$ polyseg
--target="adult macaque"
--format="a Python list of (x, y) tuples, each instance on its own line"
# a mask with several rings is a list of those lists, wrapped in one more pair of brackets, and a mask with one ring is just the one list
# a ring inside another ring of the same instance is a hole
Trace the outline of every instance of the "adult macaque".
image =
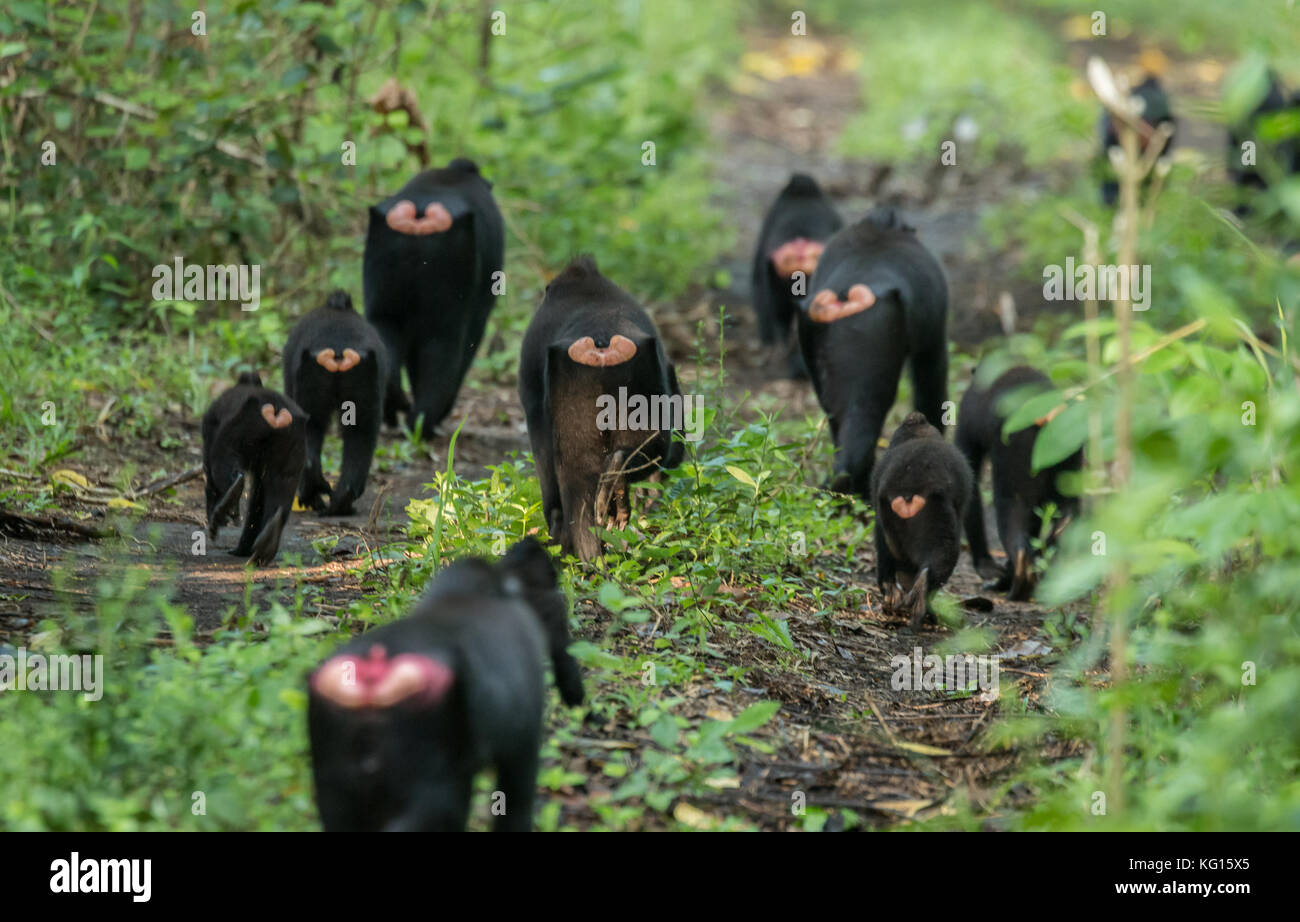
[[(372, 208), (363, 264), (365, 314), (386, 345), (390, 364), (384, 402), (384, 421), (395, 426), (399, 409), (407, 412), (407, 425), (427, 438), (450, 411), (481, 340), (502, 279), (504, 248), (503, 222), (488, 184), (472, 161), (459, 157), (443, 168), (421, 172), (394, 195)], [(401, 386), (401, 369), (406, 368), (413, 395), (408, 402)]]
[(786, 349), (789, 377), (806, 377), (807, 372), (791, 329), (827, 241), (843, 226), (843, 220), (813, 178), (804, 174), (794, 174), (765, 215), (754, 258), (752, 276), (753, 303), (759, 324), (761, 342), (765, 345), (778, 345)]
[[(686, 412), (672, 364), (667, 360), (654, 322), (635, 300), (601, 274), (591, 257), (578, 257), (550, 283), (525, 336), (520, 359), (519, 388), (541, 489), (543, 509), (551, 536), (567, 551), (589, 562), (602, 552), (601, 542), (591, 528), (609, 523), (621, 529), (629, 520), (628, 484), (680, 464), (683, 448), (672, 436)], [(644, 425), (608, 426), (600, 410), (601, 398), (612, 401), (618, 394), (660, 408)], [(674, 403), (680, 418), (672, 419)]]
[[(1034, 369), (1020, 365), (1005, 372), (982, 388), (978, 371), (960, 405), (954, 443), (967, 459), (976, 486), (966, 514), (966, 534), (975, 568), (998, 590), (1008, 590), (1008, 599), (1019, 601), (1031, 599), (1037, 579), (1034, 563), (1036, 553), (1032, 541), (1041, 536), (1052, 542), (1077, 513), (1079, 504), (1077, 493), (1063, 493), (1063, 479), (1083, 471), (1083, 449), (1052, 466), (1034, 473), (1031, 465), (1035, 440), (1047, 417), (1004, 438), (1002, 429), (1007, 418), (1027, 399), (1052, 387), (1049, 378)], [(984, 509), (978, 485), (985, 458), (991, 458), (994, 506), (999, 536), (1008, 559), (1005, 567), (995, 563), (989, 552), (985, 529)], [(1049, 506), (1056, 508), (1052, 522), (1045, 523), (1041, 512)]]
[(545, 697), (544, 664), (549, 657), (563, 702), (574, 707), (584, 699), (581, 671), (568, 652), (567, 605), (547, 552), (532, 538), (514, 544), (499, 564), (476, 558), (460, 559), (441, 572), (409, 616), (359, 636), (320, 665), (309, 677), (308, 725), (318, 806), (325, 831), (461, 831), (467, 825), (474, 777), (486, 767), (495, 769), (499, 812), (494, 810), (496, 831), (526, 831), (532, 828)]
[(799, 340), (820, 403), (827, 415), (836, 452), (830, 489), (859, 495), (868, 500), (876, 447), (886, 415), (894, 403), (904, 362), (910, 366), (915, 406), (933, 426), (943, 430), (942, 405), (947, 395), (947, 283), (941, 265), (891, 209), (877, 209), (857, 224), (843, 229), (831, 239), (821, 257), (799, 320)]

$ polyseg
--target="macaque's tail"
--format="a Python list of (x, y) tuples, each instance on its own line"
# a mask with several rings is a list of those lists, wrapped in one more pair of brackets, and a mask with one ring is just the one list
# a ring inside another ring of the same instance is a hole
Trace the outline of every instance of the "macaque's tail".
[(523, 584), (522, 594), (537, 615), (544, 629), (557, 687), (565, 704), (572, 707), (581, 703), (584, 697), (583, 681), (580, 667), (567, 650), (569, 644), (567, 600), (559, 590), (554, 567), (550, 555), (536, 538), (528, 537), (513, 545), (507, 552), (501, 564), (502, 569)]

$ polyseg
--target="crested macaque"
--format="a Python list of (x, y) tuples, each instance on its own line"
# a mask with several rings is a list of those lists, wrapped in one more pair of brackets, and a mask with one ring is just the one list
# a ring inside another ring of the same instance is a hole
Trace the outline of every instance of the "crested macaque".
[[(340, 290), (330, 294), (324, 306), (309, 312), (292, 328), (282, 354), (285, 393), (306, 410), (306, 460), (298, 493), (300, 504), (328, 515), (349, 515), (363, 493), (381, 427), (383, 390), (388, 377), (388, 352), (373, 327), (355, 311), (349, 294)], [(331, 420), (338, 417), (343, 444), (342, 470), (337, 484), (332, 488), (325, 478), (321, 466), (322, 445)]]
[(246, 486), (251, 488), (239, 541), (232, 554), (250, 558), (255, 565), (267, 565), (276, 556), (304, 466), (306, 414), (293, 400), (263, 386), (257, 373), (247, 372), (240, 375), (236, 384), (219, 395), (204, 413), (201, 426), (203, 446), (206, 509), (209, 535), (215, 539), (222, 524), (235, 518)]
[[(1264, 190), (1288, 176), (1300, 175), (1300, 91), (1289, 96), (1275, 74), (1270, 72), (1263, 97), (1241, 123), (1230, 126), (1228, 144), (1228, 175), (1240, 190)], [(1239, 214), (1249, 214), (1252, 209), (1248, 201), (1242, 201), (1236, 209)], [(1246, 158), (1246, 142), (1253, 143), (1252, 157)]]
[(826, 243), (843, 225), (843, 220), (813, 178), (804, 174), (794, 174), (768, 210), (761, 229), (753, 263), (752, 278), (753, 302), (759, 325), (761, 343), (785, 348), (788, 377), (805, 378), (807, 373), (792, 326)]
[(361, 634), (318, 666), (308, 678), (308, 727), (318, 808), (325, 831), (462, 831), (468, 822), (474, 777), (485, 768), (495, 769), (500, 812), (494, 809), (496, 831), (529, 831), (532, 827), (545, 698), (544, 667), (548, 657), (562, 701), (572, 708), (584, 698), (581, 669), (568, 652), (567, 604), (548, 553), (534, 538), (515, 544), (498, 564), (478, 558), (460, 559), (441, 572), (408, 617)]
[[(384, 398), (384, 421), (395, 426), (398, 412), (404, 410), (408, 427), (428, 438), (450, 411), (483, 336), (489, 314), (503, 285), (504, 232), (502, 219), (487, 182), (472, 161), (459, 157), (443, 168), (421, 172), (394, 195), (370, 209), (370, 221), (363, 262), (365, 314), (384, 342), (390, 363)], [(400, 378), (405, 368), (413, 395), (408, 402)]]
[(908, 612), (910, 630), (918, 630), (931, 610), (929, 599), (951, 576), (959, 559), (962, 517), (972, 488), (972, 476), (964, 458), (920, 412), (912, 412), (895, 432), (873, 475), (871, 492), (875, 515), (875, 540), (878, 582), (885, 597), (886, 610)]
[[(1083, 471), (1083, 450), (1035, 474), (1031, 466), (1034, 444), (1041, 427), (1049, 421), (1050, 412), (1025, 429), (1003, 436), (1003, 426), (1009, 416), (1028, 399), (1051, 388), (1050, 379), (1033, 368), (1018, 366), (1007, 370), (986, 386), (981, 386), (978, 370), (960, 405), (954, 444), (967, 459), (976, 486), (966, 514), (966, 533), (973, 562), (980, 575), (991, 581), (988, 587), (1007, 591), (1009, 600), (1020, 601), (1031, 599), (1037, 581), (1035, 539), (1045, 537), (1049, 543), (1055, 540), (1068, 522), (1077, 515), (1079, 504), (1076, 483), (1072, 495), (1064, 491), (1070, 474)], [(994, 507), (999, 537), (1008, 558), (1005, 567), (992, 559), (986, 538), (984, 509), (978, 485), (985, 459), (991, 459)], [(1052, 506), (1055, 510), (1052, 521), (1044, 522), (1042, 512)]]
[[(602, 542), (592, 530), (594, 526), (624, 527), (631, 516), (627, 485), (679, 465), (684, 447), (672, 438), (689, 408), (681, 396), (674, 367), (667, 358), (653, 320), (632, 297), (602, 275), (591, 257), (579, 257), (551, 281), (525, 336), (520, 359), (519, 389), (540, 484), (544, 513), (551, 536), (566, 551), (588, 562), (603, 553)], [(614, 426), (600, 408), (619, 398), (643, 400), (653, 409), (643, 426), (629, 415), (627, 427)]]
[(836, 492), (856, 494), (871, 502), (870, 487), (876, 449), (884, 421), (895, 400), (904, 362), (910, 366), (915, 408), (942, 432), (943, 406), (947, 396), (947, 341), (948, 287), (942, 266), (892, 209), (876, 209), (861, 221), (838, 232), (823, 250), (798, 322), (800, 344), (820, 404), (826, 413), (836, 450), (830, 489)]
[[(1176, 131), (1177, 121), (1172, 112), (1169, 99), (1156, 76), (1149, 75), (1129, 94), (1141, 102), (1141, 111), (1138, 115), (1139, 154), (1144, 155), (1156, 141), (1159, 126), (1167, 125), (1171, 132)], [(1108, 110), (1103, 110), (1099, 124), (1101, 142), (1098, 169), (1101, 179), (1101, 199), (1106, 206), (1113, 206), (1117, 203), (1119, 186), (1109, 156), (1110, 148), (1121, 147), (1121, 142), (1115, 120)], [(1173, 143), (1175, 133), (1171, 133), (1163, 142), (1158, 158), (1166, 156)]]

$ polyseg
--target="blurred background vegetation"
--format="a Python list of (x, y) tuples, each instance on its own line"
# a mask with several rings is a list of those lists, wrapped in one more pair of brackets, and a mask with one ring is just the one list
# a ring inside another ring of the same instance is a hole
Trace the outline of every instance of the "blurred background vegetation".
[[(505, 341), (480, 358), (504, 380), (512, 378), (515, 345), (549, 274), (574, 252), (595, 251), (605, 272), (645, 300), (672, 301), (702, 289), (724, 255), (749, 249), (719, 193), (731, 167), (712, 147), (706, 119), (738, 75), (748, 30), (787, 32), (790, 10), (773, 3), (714, 2), (208, 2), (205, 37), (191, 34), (190, 7), (152, 0), (80, 3), (10, 0), (0, 12), (0, 222), (6, 237), (0, 252), (0, 459), (21, 471), (47, 471), (97, 419), (91, 393), (116, 395), (115, 438), (166, 438), (168, 418), (196, 416), (237, 364), (271, 367), (288, 326), (334, 286), (358, 295), (365, 211), (422, 166), (466, 154), (479, 162), (507, 216), (508, 293), (492, 322)], [(1225, 155), (1191, 146), (1177, 160), (1139, 239), (1139, 259), (1155, 266), (1157, 303), (1134, 321), (1133, 350), (1149, 350), (1134, 391), (1133, 475), (1119, 492), (1102, 476), (1054, 563), (1042, 597), (1057, 609), (1043, 628), (1060, 648), (1047, 712), (1015, 713), (987, 741), (1018, 752), (1018, 768), (981, 802), (957, 800), (927, 825), (995, 828), (1300, 829), (1300, 536), (1300, 401), (1295, 350), (1300, 274), (1285, 267), (1281, 246), (1300, 237), (1300, 179), (1275, 187), (1243, 227), (1224, 216), (1232, 192), (1210, 179)], [(283, 608), (257, 621), (240, 612), (221, 641), (201, 649), (187, 642), (187, 615), (130, 570), (98, 588), (97, 618), (48, 624), (49, 642), (104, 652), (111, 681), (99, 706), (69, 695), (0, 697), (0, 825), (10, 828), (312, 828), (302, 720), (301, 676), (336, 638)], [(1063, 210), (1099, 227), (1104, 256), (1117, 245), (1090, 172), (1098, 109), (1066, 53), (1088, 39), (1088, 13), (1063, 0), (898, 3), (836, 0), (806, 4), (812, 35), (828, 31), (858, 52), (862, 104), (837, 139), (843, 156), (923, 171), (963, 118), (979, 128), (963, 170), (988, 183), (973, 258), (1014, 253), (1012, 272), (1040, 281), (1042, 266), (1082, 257), (1082, 236)], [(795, 668), (804, 659), (779, 616), (796, 592), (848, 607), (861, 601), (820, 576), (772, 577), (787, 562), (780, 535), (800, 531), (825, 558), (848, 559), (866, 536), (809, 487), (805, 452), (815, 420), (713, 418), (709, 446), (669, 481), (674, 503), (652, 548), (617, 559), (604, 579), (564, 578), (574, 599), (597, 600), (630, 623), (668, 602), (644, 586), (651, 575), (713, 588), (680, 611), (667, 641), (681, 675), (731, 682), (704, 647), (736, 600), (717, 590), (724, 577), (753, 584), (756, 632)], [(1300, 86), (1300, 12), (1284, 3), (1114, 1), (1106, 9), (1113, 46), (1225, 70), (1223, 98), (1174, 99), (1175, 109), (1221, 125), (1253, 95), (1267, 64)], [(771, 715), (689, 724), (667, 697), (624, 700), (661, 745), (628, 769), (621, 797), (601, 809), (601, 828), (635, 828), (646, 810), (674, 826), (673, 796), (711, 789), (742, 738)], [(540, 524), (530, 467), (511, 461), (482, 483), (439, 481), (451, 505), (414, 505), (408, 563), (353, 613), (363, 624), (396, 616), (445, 554), (491, 551), (494, 509), (517, 505), (521, 529)], [(262, 264), (263, 306), (253, 318), (230, 306), (152, 301), (150, 269), (179, 255), (188, 262)], [(1045, 312), (1029, 333), (981, 345), (957, 364), (996, 354), (1032, 359), (1064, 389), (1092, 381), (1079, 315)], [(1103, 460), (1114, 459), (1115, 378), (1107, 376), (1073, 398), (1079, 409), (1053, 438), (1081, 445), (1090, 412), (1104, 419)], [(1092, 808), (1117, 757), (1108, 728), (1117, 713), (1123, 722), (1124, 809), (1097, 816)], [(587, 644), (579, 651), (593, 679), (636, 674), (635, 659)], [(368, 102), (391, 79), (415, 94), (422, 127), (404, 111), (377, 113)], [(1081, 739), (1086, 755), (1052, 762), (1033, 758), (1042, 742)], [(1108, 643), (1117, 627), (1127, 634), (1128, 679), (1112, 682)], [(1114, 324), (1103, 304), (1101, 370), (1113, 370), (1120, 354)], [(558, 763), (549, 741), (542, 785), (557, 791), (577, 782)], [(161, 615), (177, 643), (154, 649), (147, 638)], [(45, 428), (31, 408), (55, 401), (63, 426)], [(208, 815), (188, 811), (196, 777), (209, 793)], [(492, 41), (490, 12), (500, 8), (512, 41)], [(0, 504), (41, 501), (3, 482)], [(430, 547), (434, 520), (449, 516), (441, 546)], [(43, 142), (54, 141), (58, 165), (40, 166)], [(557, 740), (580, 733), (576, 719), (563, 716)], [(1198, 319), (1205, 325), (1175, 341), (1166, 335)], [(356, 166), (343, 165), (343, 142), (356, 142)], [(1092, 619), (1071, 615), (1076, 600), (1092, 604)], [(643, 142), (655, 144), (655, 165), (643, 164)]]

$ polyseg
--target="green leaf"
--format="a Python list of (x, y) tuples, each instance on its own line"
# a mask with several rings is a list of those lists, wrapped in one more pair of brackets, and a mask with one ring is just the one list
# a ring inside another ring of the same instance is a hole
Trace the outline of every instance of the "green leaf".
[(1087, 413), (1086, 404), (1080, 401), (1074, 401), (1041, 428), (1034, 442), (1031, 466), (1034, 473), (1054, 465), (1072, 455), (1082, 447), (1087, 438)]
[(727, 733), (742, 733), (751, 732), (768, 722), (780, 708), (782, 702), (776, 701), (763, 701), (752, 705), (731, 721), (727, 729)]
[(752, 477), (739, 467), (727, 465), (726, 470), (736, 479), (754, 489), (756, 494), (758, 490), (758, 484)]
[[(1062, 394), (1056, 390), (1050, 390), (1032, 397), (1015, 407), (1014, 411), (1007, 414), (1002, 430), (1002, 438), (1004, 442), (1013, 434), (1032, 425), (1060, 405)], [(1008, 407), (1005, 402), (1002, 407), (1005, 413)]]
[(124, 167), (128, 170), (137, 170), (142, 169), (150, 163), (151, 155), (149, 149), (141, 146), (133, 146), (125, 149), (124, 154)]

